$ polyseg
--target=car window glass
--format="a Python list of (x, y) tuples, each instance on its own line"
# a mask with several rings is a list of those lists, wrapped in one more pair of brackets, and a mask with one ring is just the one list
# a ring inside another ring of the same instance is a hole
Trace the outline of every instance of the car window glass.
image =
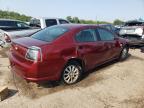
[(104, 29), (97, 29), (100, 36), (101, 40), (105, 41), (114, 40), (114, 35), (110, 32)]
[(44, 41), (49, 42), (53, 41), (54, 40), (65, 33), (68, 32), (68, 29), (63, 27), (51, 26), (53, 27), (49, 27), (42, 30), (36, 33), (31, 36), (32, 38)]
[(65, 20), (59, 20), (60, 24), (68, 24), (69, 22)]
[(49, 27), (50, 26), (57, 25), (57, 23), (56, 19), (48, 19), (44, 22), (46, 22), (46, 26)]
[(129, 22), (125, 23), (125, 26), (143, 26), (144, 24), (144, 22)]
[(8, 26), (13, 27), (17, 27), (16, 22), (14, 21), (9, 21), (1, 20), (0, 22), (0, 26)]
[(76, 41), (81, 42), (95, 42), (97, 40), (96, 35), (94, 30), (88, 29), (86, 30), (84, 30), (80, 32), (76, 35)]
[(17, 26), (20, 28), (28, 28), (30, 27), (26, 24), (22, 22), (17, 22)]
[(105, 29), (111, 30), (111, 26), (107, 25), (103, 27), (107, 28)]

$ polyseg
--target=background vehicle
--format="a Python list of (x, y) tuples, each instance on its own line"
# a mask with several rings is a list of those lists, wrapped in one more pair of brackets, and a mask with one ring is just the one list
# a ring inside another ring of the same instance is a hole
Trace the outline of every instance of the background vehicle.
[(63, 19), (55, 18), (41, 18), (39, 19), (32, 19), (30, 22), (30, 26), (27, 24), (23, 22), (16, 20), (4, 19), (0, 20), (0, 44), (1, 42), (0, 46), (8, 47), (6, 46), (10, 45), (6, 43), (10, 43), (12, 39), (13, 39), (29, 36), (34, 33), (40, 30), (50, 26), (62, 24), (69, 23), (69, 22)]
[(103, 27), (117, 34), (118, 36), (119, 34), (120, 28), (118, 28), (114, 26), (111, 24), (100, 24), (99, 26)]
[(58, 18), (48, 18), (44, 17), (42, 18), (32, 18), (30, 21), (30, 26), (33, 27), (37, 27), (42, 29), (47, 27), (55, 25), (66, 24), (70, 23), (70, 22), (64, 19)]
[(121, 28), (120, 32), (119, 32), (122, 37), (130, 40), (131, 46), (144, 46), (144, 21), (134, 20), (135, 21), (130, 21), (125, 23), (125, 25)]
[(117, 59), (124, 60), (127, 58), (128, 52), (128, 45), (126, 40), (121, 38), (117, 37), (117, 35), (113, 33), (106, 29), (97, 26), (85, 25), (79, 25), (75, 24), (75, 25), (70, 24), (68, 25), (60, 25), (49, 27), (38, 32), (34, 34), (30, 37), (21, 38), (19, 39), (13, 40), (11, 49), (9, 53), (9, 58), (11, 66), (11, 71), (16, 73), (28, 81), (37, 82), (51, 80), (49, 81), (59, 80), (61, 79), (63, 83), (69, 84), (73, 84), (79, 81), (82, 75), (82, 73), (94, 68), (109, 61)]

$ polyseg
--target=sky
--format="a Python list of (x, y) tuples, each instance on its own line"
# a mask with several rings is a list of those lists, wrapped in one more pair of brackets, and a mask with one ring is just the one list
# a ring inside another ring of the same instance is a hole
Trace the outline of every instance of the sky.
[(66, 18), (67, 16), (78, 17), (81, 19), (92, 20), (108, 21), (111, 22), (116, 19), (120, 19), (125, 21), (130, 20), (137, 19), (141, 17), (144, 18), (144, 0), (0, 0), (0, 9), (3, 10), (15, 11), (20, 13), (34, 17), (53, 17)]

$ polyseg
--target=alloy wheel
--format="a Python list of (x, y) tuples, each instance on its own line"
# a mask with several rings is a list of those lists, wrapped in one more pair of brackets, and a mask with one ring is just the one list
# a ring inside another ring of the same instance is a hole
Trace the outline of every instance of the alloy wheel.
[(80, 70), (78, 66), (74, 65), (70, 65), (66, 67), (64, 71), (63, 78), (63, 79), (67, 84), (71, 84), (75, 83), (78, 79), (80, 75)]

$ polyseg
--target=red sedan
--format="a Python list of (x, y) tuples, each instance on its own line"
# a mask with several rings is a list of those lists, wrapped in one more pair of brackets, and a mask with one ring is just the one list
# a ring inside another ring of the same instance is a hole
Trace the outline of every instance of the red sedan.
[(9, 57), (11, 66), (11, 71), (16, 73), (28, 81), (33, 82), (49, 81), (60, 80), (67, 84), (73, 84), (77, 82), (81, 79), (82, 74), (87, 71), (107, 62), (118, 59), (123, 60), (127, 58), (129, 49), (127, 41), (124, 39), (117, 37), (117, 35), (101, 27), (92, 25), (84, 25), (70, 24), (68, 25), (59, 25), (46, 28), (36, 33), (29, 37), (17, 39), (12, 42), (11, 48), (9, 53)]

